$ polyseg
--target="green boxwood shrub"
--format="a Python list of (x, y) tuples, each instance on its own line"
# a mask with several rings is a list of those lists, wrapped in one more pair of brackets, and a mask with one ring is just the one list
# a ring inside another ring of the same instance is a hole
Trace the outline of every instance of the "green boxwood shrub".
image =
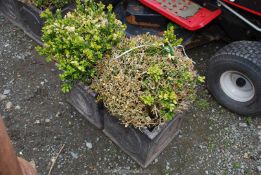
[(198, 82), (203, 80), (204, 78), (197, 75), (192, 60), (186, 57), (178, 50), (174, 47), (180, 44), (181, 40), (177, 40), (172, 27), (166, 31), (163, 38), (147, 35), (139, 36), (129, 39), (125, 39), (118, 47), (113, 49), (113, 56), (105, 59), (98, 63), (98, 73), (91, 86), (98, 94), (98, 99), (103, 102), (112, 115), (116, 116), (126, 125), (132, 125), (136, 127), (153, 126), (158, 125), (163, 122), (171, 120), (175, 114), (184, 110), (192, 103), (196, 95), (196, 87)]
[(63, 92), (68, 92), (76, 81), (81, 81), (85, 82), (92, 79), (95, 75), (97, 62), (103, 58), (106, 53), (108, 55), (113, 46), (117, 45), (125, 36), (124, 32), (125, 26), (118, 20), (115, 17), (112, 10), (112, 6), (109, 5), (105, 13), (105, 6), (101, 3), (98, 4), (91, 0), (87, 0), (83, 2), (77, 1), (77, 7), (74, 12), (70, 12), (63, 18), (60, 10), (57, 10), (56, 14), (52, 14), (50, 10), (47, 9), (41, 16), (46, 20), (45, 25), (42, 30), (43, 32), (42, 40), (44, 43), (44, 47), (38, 47), (37, 49), (41, 55), (46, 55), (48, 60), (57, 62), (58, 69), (62, 71), (60, 77), (63, 83), (62, 88)]

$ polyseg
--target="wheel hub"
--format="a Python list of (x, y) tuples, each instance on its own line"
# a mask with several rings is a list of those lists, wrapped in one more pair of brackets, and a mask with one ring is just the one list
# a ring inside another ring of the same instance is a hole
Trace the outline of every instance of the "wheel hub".
[(251, 80), (248, 77), (241, 73), (237, 71), (226, 71), (221, 75), (220, 80), (221, 89), (222, 89), (224, 93), (232, 99), (236, 101), (242, 102), (246, 102), (250, 100), (254, 97), (255, 93), (255, 89), (253, 84)]
[(242, 87), (246, 85), (246, 80), (240, 77), (240, 79), (239, 77), (236, 81), (237, 86)]

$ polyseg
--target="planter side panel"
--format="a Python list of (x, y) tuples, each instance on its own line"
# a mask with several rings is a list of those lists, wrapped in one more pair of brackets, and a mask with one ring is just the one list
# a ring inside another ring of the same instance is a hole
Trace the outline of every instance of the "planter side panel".
[(116, 144), (126, 153), (136, 161), (140, 165), (144, 168), (146, 168), (163, 150), (172, 140), (178, 134), (182, 119), (181, 115), (176, 115), (175, 119), (166, 124), (155, 138), (151, 139), (145, 134), (138, 129), (131, 127), (126, 127), (116, 118), (105, 112), (104, 119), (104, 128), (103, 132)]
[(159, 134), (156, 138), (153, 139), (153, 143), (154, 143), (152, 148), (148, 154), (148, 155), (145, 167), (146, 166), (147, 166), (162, 152), (175, 137), (179, 134), (181, 125), (183, 120), (182, 116), (180, 115), (176, 115), (174, 119), (168, 123), (164, 129)]
[(126, 127), (122, 124), (121, 124), (119, 120), (107, 113), (105, 113), (104, 118), (104, 128), (103, 132), (117, 145), (126, 153), (131, 157), (139, 164), (143, 167), (146, 164), (148, 152), (150, 151), (152, 145), (150, 139), (145, 135), (137, 129), (136, 129), (132, 127)]
[(44, 20), (40, 18), (40, 14), (42, 11), (34, 7), (33, 7), (26, 5), (23, 4), (23, 5), (20, 10), (21, 15), (24, 25), (25, 30), (24, 30), (26, 34), (39, 44), (42, 45), (41, 38), (42, 34), (41, 30), (43, 26), (44, 22)]
[(23, 26), (21, 18), (19, 8), (20, 10), (19, 2), (18, 4), (17, 0), (0, 0), (0, 11), (11, 21), (16, 25), (21, 28), (23, 28)]
[(96, 103), (96, 101), (95, 94), (91, 92), (89, 88), (80, 85), (76, 85), (71, 91), (68, 96), (68, 102), (80, 113), (86, 118), (87, 118), (89, 122), (90, 122), (94, 125), (99, 129), (103, 129), (103, 110), (102, 106)]

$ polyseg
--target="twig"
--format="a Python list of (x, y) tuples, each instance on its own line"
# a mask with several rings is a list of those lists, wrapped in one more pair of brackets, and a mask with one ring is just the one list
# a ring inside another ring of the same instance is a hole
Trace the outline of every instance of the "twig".
[(113, 59), (118, 59), (128, 53), (136, 49), (138, 49), (144, 47), (154, 46), (157, 44), (150, 44), (146, 45), (141, 45), (130, 49), (124, 52), (120, 55)]
[(66, 144), (63, 144), (55, 158), (52, 162), (52, 164), (48, 173), (48, 175), (50, 175), (53, 168), (56, 162), (56, 161), (58, 158), (65, 145)]
[[(146, 45), (141, 45), (130, 49), (124, 52), (120, 55), (114, 58), (114, 59), (118, 59), (123, 56), (133, 51), (134, 50), (145, 47), (154, 46), (156, 46), (156, 44), (148, 44)], [(186, 53), (185, 49), (183, 45), (178, 45), (173, 48), (181, 48), (183, 53), (186, 58), (189, 58), (187, 54)], [(193, 63), (195, 64), (194, 60)], [(162, 43), (161, 46), (163, 45)]]

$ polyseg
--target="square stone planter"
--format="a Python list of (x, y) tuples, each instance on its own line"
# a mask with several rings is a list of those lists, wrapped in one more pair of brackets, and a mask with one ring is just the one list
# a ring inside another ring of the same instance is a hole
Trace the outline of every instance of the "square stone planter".
[[(29, 5), (24, 4), (17, 0), (0, 0), (0, 9), (7, 18), (16, 25), (23, 30), (30, 37), (36, 42), (41, 45), (43, 44), (41, 40), (42, 32), (42, 28), (44, 24), (44, 20), (40, 18), (40, 14), (44, 11), (42, 9), (38, 9), (37, 7)], [(62, 8), (62, 14), (65, 15), (66, 13), (75, 9), (75, 3), (71, 3)], [(51, 8), (51, 11), (55, 12), (56, 8)]]
[(131, 126), (126, 127), (120, 122), (121, 121), (108, 113), (102, 104), (97, 104), (96, 99), (96, 94), (87, 86), (80, 85), (76, 85), (69, 94), (68, 99), (69, 103), (73, 105), (79, 112), (93, 124), (100, 129), (102, 129), (103, 133), (106, 135), (117, 145), (126, 153), (136, 161), (140, 165), (144, 168), (148, 166), (164, 149), (173, 139), (179, 132), (180, 127), (182, 122), (182, 115), (180, 114), (176, 115), (173, 120), (160, 125), (151, 130), (146, 128), (142, 128), (138, 129)]

